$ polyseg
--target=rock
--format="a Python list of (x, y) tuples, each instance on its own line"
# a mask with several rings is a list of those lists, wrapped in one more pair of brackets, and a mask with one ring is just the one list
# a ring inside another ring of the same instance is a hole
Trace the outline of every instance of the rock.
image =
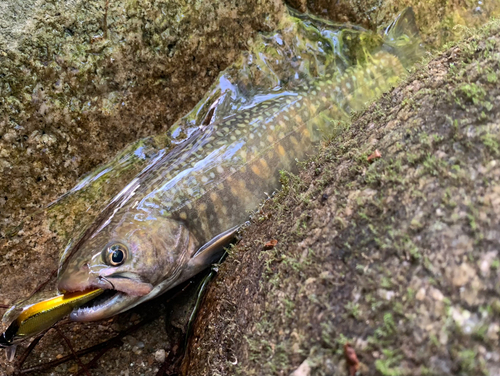
[(290, 376), (310, 376), (311, 372), (311, 368), (307, 359), (302, 362), (302, 363), (298, 368), (291, 373), (290, 372)]
[(423, 287), (421, 287), (417, 292), (415, 296), (416, 299), (420, 301), (424, 300), (426, 296), (426, 289)]
[[(262, 207), (270, 217), (262, 222), (256, 221), (244, 230), (244, 247), (233, 248), (234, 262), (221, 264), (217, 278), (218, 284), (208, 292), (193, 328), (194, 338), (188, 351), (186, 374), (238, 373), (253, 374), (287, 373), (296, 368), (289, 336), (281, 332), (288, 328), (295, 330), (314, 367), (337, 355), (324, 349), (339, 348), (332, 338), (342, 338), (354, 343), (354, 335), (370, 342), (370, 348), (359, 352), (370, 371), (391, 374), (419, 374), (427, 372), (431, 365), (443, 373), (456, 372), (458, 357), (478, 353), (479, 359), (470, 363), (469, 374), (479, 374), (498, 365), (478, 352), (479, 345), (491, 351), (500, 307), (494, 292), (498, 290), (497, 261), (490, 261), (489, 252), (500, 250), (500, 238), (493, 236), (498, 229), (498, 210), (500, 171), (498, 164), (489, 168), (492, 160), (498, 160), (498, 150), (484, 145), (487, 136), (497, 145), (499, 138), (500, 88), (496, 82), (487, 83), (486, 69), (497, 70), (500, 50), (500, 29), (498, 25), (480, 35), (439, 56), (409, 78), (407, 83), (386, 94), (349, 126), (349, 131), (327, 145), (321, 156), (314, 158), (315, 168), (310, 171), (308, 163), (289, 189)], [(495, 103), (487, 113), (465, 94), (473, 80), (484, 92), (484, 96)], [(280, 255), (263, 253), (256, 246), (269, 238), (269, 233), (280, 237)], [(476, 41), (492, 36), (495, 40), (486, 54), (475, 52)], [(369, 141), (375, 138), (383, 157), (368, 165), (365, 158), (374, 149)], [(317, 195), (328, 191), (330, 206), (308, 199)], [(303, 251), (296, 244), (307, 244), (310, 249), (306, 260), (297, 265)], [(232, 367), (224, 354), (238, 354), (238, 367)], [(314, 293), (305, 289), (305, 281), (316, 278)], [(322, 228), (322, 234), (311, 244), (309, 235)], [(417, 353), (429, 362), (414, 363), (413, 355)], [(371, 188), (377, 193), (365, 200), (362, 193)], [(325, 271), (331, 271), (332, 279), (317, 278)], [(268, 361), (277, 357), (281, 360), (279, 369)], [(358, 293), (362, 296), (355, 304), (348, 304)], [(411, 223), (418, 214), (418, 231)], [(440, 77), (438, 90), (433, 89), (436, 77)], [(388, 366), (393, 356), (401, 359)], [(231, 310), (226, 302), (237, 302)], [(296, 223), (304, 228), (299, 234)], [(285, 350), (275, 344), (286, 344)]]
[(159, 349), (154, 353), (154, 357), (156, 361), (160, 363), (164, 363), (166, 357), (166, 353), (164, 349)]
[(378, 289), (377, 292), (380, 297), (384, 299), (389, 301), (392, 300), (395, 295), (395, 292), (393, 291), (382, 289)]
[(429, 296), (435, 300), (438, 301), (442, 301), (444, 297), (444, 296), (441, 292), (441, 291), (436, 288), (432, 287), (431, 287), (429, 291)]
[(468, 283), (476, 274), (475, 270), (467, 263), (465, 262), (456, 267), (452, 268), (451, 277), (451, 281), (453, 285), (459, 287), (464, 285)]
[(142, 350), (138, 347), (137, 346), (133, 346), (132, 348), (132, 352), (136, 355), (138, 355), (142, 354)]
[(483, 277), (487, 277), (490, 275), (492, 262), (496, 259), (498, 255), (498, 251), (490, 251), (482, 256), (481, 258), (478, 262), (478, 266), (480, 270), (480, 272)]
[(486, 335), (488, 339), (495, 343), (497, 343), (499, 338), (500, 330), (500, 325), (497, 323), (491, 323), (493, 324), (489, 325)]

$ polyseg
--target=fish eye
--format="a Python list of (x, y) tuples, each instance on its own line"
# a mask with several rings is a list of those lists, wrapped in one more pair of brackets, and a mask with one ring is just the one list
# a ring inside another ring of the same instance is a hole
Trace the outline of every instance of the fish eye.
[(120, 243), (116, 243), (109, 246), (104, 250), (105, 252), (104, 259), (107, 264), (113, 266), (118, 266), (122, 264), (127, 260), (128, 250), (126, 246)]

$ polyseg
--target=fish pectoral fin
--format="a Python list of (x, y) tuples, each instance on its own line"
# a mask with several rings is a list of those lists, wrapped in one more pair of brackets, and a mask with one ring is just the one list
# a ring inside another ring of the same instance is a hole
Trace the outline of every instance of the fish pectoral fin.
[(189, 263), (194, 263), (200, 266), (206, 267), (216, 261), (222, 254), (224, 247), (228, 246), (234, 238), (237, 231), (240, 226), (240, 224), (220, 234), (215, 237), (198, 249), (196, 253), (192, 257)]

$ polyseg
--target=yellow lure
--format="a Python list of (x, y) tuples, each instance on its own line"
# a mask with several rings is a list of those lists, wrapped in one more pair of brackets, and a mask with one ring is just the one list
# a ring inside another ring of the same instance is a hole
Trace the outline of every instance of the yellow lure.
[(56, 296), (52, 298), (39, 302), (24, 308), (17, 318), (13, 321), (5, 332), (0, 337), (0, 347), (7, 347), (13, 345), (21, 340), (35, 335), (49, 328), (62, 318), (67, 315), (75, 308), (82, 305), (101, 294), (105, 290), (99, 289), (74, 292)]

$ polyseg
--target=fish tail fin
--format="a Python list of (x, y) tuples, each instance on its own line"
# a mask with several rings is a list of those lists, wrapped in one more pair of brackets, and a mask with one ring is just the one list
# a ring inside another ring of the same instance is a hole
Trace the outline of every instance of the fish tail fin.
[(383, 29), (382, 36), (387, 50), (398, 57), (404, 66), (407, 67), (412, 65), (423, 56), (424, 51), (421, 45), (421, 41), (417, 24), (416, 23), (415, 14), (412, 7), (406, 7), (396, 18), (393, 22)]

